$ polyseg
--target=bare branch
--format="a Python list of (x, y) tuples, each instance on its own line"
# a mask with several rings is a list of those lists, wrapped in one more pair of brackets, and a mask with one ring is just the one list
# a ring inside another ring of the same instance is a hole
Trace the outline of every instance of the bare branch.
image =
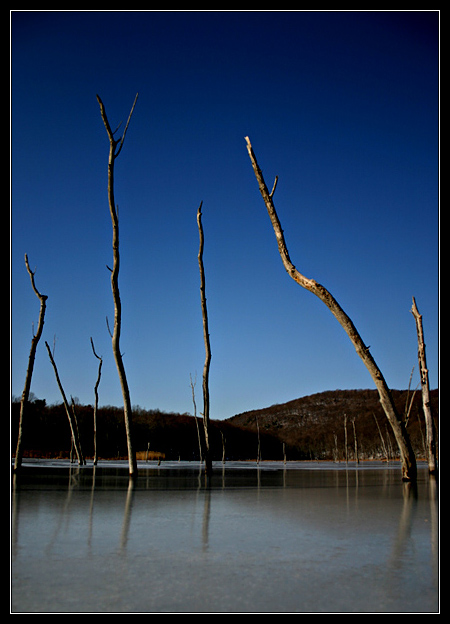
[(95, 350), (94, 343), (92, 337), (90, 339), (92, 350), (94, 355), (97, 359), (101, 360), (103, 359), (99, 356), (98, 355)]
[(123, 145), (125, 138), (126, 133), (134, 110), (138, 97), (138, 93), (137, 93), (130, 112), (126, 125), (121, 138), (119, 148), (116, 154), (116, 158), (118, 156), (123, 146)]
[(46, 301), (48, 297), (46, 295), (42, 295), (38, 290), (35, 284), (34, 276), (36, 272), (36, 269), (33, 273), (30, 268), (27, 254), (25, 254), (25, 262), (28, 273), (29, 273), (32, 286), (33, 290), (38, 298), (42, 301)]
[(114, 134), (112, 131), (107, 117), (105, 108), (103, 103), (99, 95), (97, 93), (96, 97), (100, 107), (101, 116), (107, 132), (109, 139), (111, 143), (117, 143), (114, 139)]
[(271, 198), (273, 197), (278, 181), (278, 176), (275, 176), (275, 178), (272, 190), (269, 196)]

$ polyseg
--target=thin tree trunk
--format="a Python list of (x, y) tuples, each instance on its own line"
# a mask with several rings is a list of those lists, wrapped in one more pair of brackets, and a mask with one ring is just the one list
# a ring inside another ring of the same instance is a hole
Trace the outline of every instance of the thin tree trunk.
[(355, 420), (354, 416), (352, 419), (353, 430), (354, 438), (354, 446), (355, 460), (357, 464), (359, 464), (359, 460), (358, 447), (356, 431)]
[(197, 214), (197, 220), (199, 232), (199, 246), (198, 259), (200, 275), (200, 282), (201, 304), (203, 324), (203, 330), (205, 349), (205, 359), (203, 373), (203, 417), (205, 440), (205, 451), (204, 455), (205, 463), (205, 472), (208, 477), (212, 471), (212, 461), (209, 442), (210, 401), (209, 396), (209, 374), (211, 358), (211, 353), (209, 336), (208, 319), (206, 301), (205, 276), (203, 262), (204, 236), (201, 217), (202, 202), (201, 201)]
[(18, 436), (15, 459), (14, 471), (18, 471), (22, 465), (23, 453), (23, 435), (24, 423), (26, 419), (26, 414), (28, 403), (37, 346), (42, 334), (44, 323), (47, 296), (40, 293), (36, 288), (34, 278), (35, 272), (32, 272), (29, 266), (27, 254), (25, 254), (25, 264), (30, 277), (33, 290), (40, 301), (40, 310), (37, 331), (32, 339), (23, 393), (21, 399)]
[(96, 382), (94, 388), (94, 393), (95, 399), (94, 403), (93, 424), (94, 448), (94, 458), (93, 462), (96, 466), (98, 461), (97, 442), (97, 421), (98, 399), (98, 389), (101, 377), (102, 363), (102, 358), (96, 353), (93, 341), (91, 336), (91, 344), (94, 356), (99, 360), (98, 374)]
[(49, 357), (54, 370), (55, 375), (58, 387), (62, 396), (63, 401), (66, 413), (69, 423), (71, 431), (72, 440), (76, 451), (79, 465), (83, 465), (84, 461), (81, 449), (78, 433), (78, 429), (72, 413), (69, 406), (63, 387), (61, 383), (56, 364), (49, 346), (47, 342), (45, 342)]
[(417, 476), (417, 469), (415, 456), (407, 432), (394, 404), (391, 393), (381, 372), (359, 334), (351, 320), (331, 294), (321, 285), (314, 280), (307, 278), (300, 273), (291, 262), (285, 241), (283, 231), (273, 203), (273, 197), (278, 179), (276, 176), (273, 190), (269, 193), (261, 171), (256, 160), (249, 138), (246, 136), (247, 148), (259, 186), (259, 189), (264, 200), (276, 237), (279, 251), (284, 267), (291, 278), (301, 286), (314, 294), (329, 308), (349, 337), (356, 351), (368, 370), (377, 388), (382, 406), (394, 433), (400, 452), (402, 463), (402, 475), (404, 480), (415, 480)]
[(84, 457), (81, 452), (80, 436), (79, 432), (78, 421), (75, 408), (75, 402), (72, 396), (71, 397), (71, 406), (73, 418), (73, 421), (76, 434), (76, 438), (78, 441), (78, 443), (80, 450), (82, 462), (84, 464), (86, 464), (86, 461)]
[(200, 464), (202, 461), (202, 449), (200, 431), (197, 418), (196, 411), (195, 389), (196, 381), (194, 382), (192, 381), (192, 377), (190, 374), (190, 383), (191, 387), (192, 397), (194, 408), (194, 420), (196, 425), (198, 441), (199, 449), (199, 458)]
[(387, 448), (377, 419), (375, 415), (376, 414), (373, 414), (378, 430), (380, 437), (385, 456), (387, 461), (389, 462), (389, 456)]
[(257, 433), (257, 444), (258, 442), (257, 451), (257, 458), (256, 463), (259, 464), (261, 460), (261, 451), (260, 436), (260, 432), (258, 418), (256, 414), (255, 419), (256, 419)]
[(348, 462), (348, 443), (347, 424), (347, 416), (348, 415), (344, 414), (344, 440), (345, 460), (347, 464)]
[(333, 434), (334, 440), (334, 459), (335, 463), (339, 463), (338, 441), (337, 435), (336, 433)]
[(226, 439), (222, 431), (221, 430), (222, 448), (222, 464), (225, 464), (226, 456), (226, 449), (225, 445), (226, 443)]
[(413, 298), (412, 313), (415, 319), (418, 339), (418, 356), (420, 373), (422, 390), (422, 401), (426, 427), (427, 452), (429, 472), (432, 474), (436, 474), (438, 470), (435, 434), (435, 430), (431, 410), (428, 371), (426, 359), (426, 354), (423, 329), (422, 316), (419, 312), (416, 303), (414, 296)]
[(121, 304), (118, 280), (120, 263), (119, 248), (119, 224), (114, 195), (114, 164), (123, 146), (125, 137), (138, 95), (136, 96), (123, 133), (120, 139), (116, 140), (110, 126), (102, 100), (97, 96), (102, 117), (110, 143), (108, 167), (108, 198), (113, 230), (113, 238), (112, 242), (113, 252), (113, 267), (111, 271), (111, 284), (114, 303), (114, 328), (112, 338), (112, 347), (122, 391), (124, 406), (124, 416), (128, 451), (129, 473), (131, 477), (137, 476), (137, 464), (135, 451), (133, 445), (132, 422), (132, 410), (129, 389), (126, 374), (120, 349), (121, 317)]

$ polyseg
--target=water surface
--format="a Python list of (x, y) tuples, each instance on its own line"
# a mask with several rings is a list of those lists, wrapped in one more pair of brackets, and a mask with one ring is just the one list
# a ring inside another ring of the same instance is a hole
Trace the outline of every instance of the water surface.
[(201, 467), (194, 463), (164, 462), (160, 464), (139, 462), (139, 477), (135, 483), (128, 479), (126, 462), (110, 462), (79, 468), (62, 461), (27, 462), (12, 488), (11, 561), (11, 613), (95, 613), (230, 613), (320, 613), (439, 612), (437, 483), (420, 467), (417, 488), (402, 482), (399, 465), (369, 464), (262, 463), (258, 466), (248, 463), (216, 464), (211, 482), (206, 482)]

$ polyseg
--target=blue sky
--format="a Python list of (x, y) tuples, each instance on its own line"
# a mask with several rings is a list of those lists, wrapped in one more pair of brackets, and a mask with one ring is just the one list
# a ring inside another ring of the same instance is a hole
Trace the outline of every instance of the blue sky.
[(414, 365), (414, 387), (418, 381), (416, 325), (410, 312), (413, 295), (423, 318), (431, 386), (438, 387), (439, 197), (439, 12), (305, 12), (301, 11), (237, 12), (81, 12), (12, 11), (11, 26), (11, 393), (21, 396), (33, 328), (40, 310), (23, 261), (27, 252), (38, 287), (48, 298), (44, 333), (38, 349), (31, 391), (39, 398), (61, 401), (44, 343), (56, 341), (55, 357), (66, 393), (91, 404), (98, 366), (90, 347), (90, 336), (104, 361), (99, 404), (123, 404), (105, 319), (114, 317), (108, 265), (112, 263), (111, 224), (107, 200), (108, 141), (95, 95), (101, 95), (112, 126), (125, 122), (137, 91), (139, 96), (122, 152), (116, 162), (116, 200), (119, 207), (121, 266), (119, 281), (123, 307), (122, 349), (133, 405), (170, 411), (193, 412), (188, 375), (197, 375), (197, 404), (201, 411), (201, 380), (204, 357), (199, 285), (197, 207), (203, 200), (204, 258), (212, 356), (210, 375), (211, 418), (221, 418), (326, 390), (375, 387), (340, 325), (318, 298), (296, 285), (285, 273), (243, 139), (248, 134), (268, 185), (279, 175), (275, 202), (293, 262), (301, 272), (325, 285), (353, 320), (392, 388), (406, 388)]

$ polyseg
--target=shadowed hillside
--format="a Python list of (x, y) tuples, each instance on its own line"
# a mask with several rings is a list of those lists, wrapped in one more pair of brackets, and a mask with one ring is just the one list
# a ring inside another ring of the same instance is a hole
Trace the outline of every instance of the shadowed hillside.
[[(359, 459), (394, 457), (396, 453), (394, 438), (381, 407), (376, 390), (335, 390), (307, 396), (285, 403), (243, 413), (222, 421), (212, 420), (210, 433), (212, 456), (215, 461), (221, 460), (223, 451), (222, 439), (225, 444), (225, 455), (227, 460), (256, 460), (258, 450), (258, 426), (262, 460), (282, 460), (284, 450), (288, 460), (328, 459), (345, 460), (345, 415), (347, 419), (347, 458), (353, 461), (355, 446), (355, 430)], [(146, 449), (167, 459), (199, 460), (198, 434), (194, 417), (188, 414), (167, 413), (156, 410), (146, 410), (135, 406), (133, 411), (135, 446), (140, 458), (145, 458)], [(25, 428), (24, 456), (49, 457), (69, 457), (71, 442), (69, 423), (62, 404), (46, 405), (45, 400), (33, 400)], [(111, 406), (100, 407), (97, 416), (97, 441), (99, 458), (126, 457), (127, 451), (122, 409)], [(425, 429), (420, 390), (415, 395), (409, 419), (408, 429), (417, 458), (424, 457)], [(89, 405), (75, 405), (83, 453), (89, 459), (93, 454), (93, 407)], [(15, 452), (20, 404), (16, 401), (12, 403), (11, 450)], [(392, 391), (399, 412), (403, 413), (408, 399), (408, 391)], [(434, 421), (438, 426), (438, 390), (432, 390), (431, 396)], [(197, 422), (203, 437), (203, 423), (198, 417)]]
[[(389, 455), (396, 454), (395, 440), (380, 404), (377, 390), (336, 390), (311, 395), (282, 404), (277, 404), (263, 409), (246, 412), (232, 417), (228, 421), (235, 425), (257, 431), (257, 421), (261, 432), (268, 432), (286, 444), (288, 459), (345, 459), (345, 415), (347, 418), (347, 437), (348, 459), (354, 459), (355, 440), (354, 430), (356, 434), (358, 455), (360, 459), (385, 457), (385, 446)], [(414, 396), (408, 422), (408, 431), (417, 457), (424, 456), (425, 427), (421, 399), (421, 392), (417, 391)], [(392, 394), (398, 411), (403, 414), (412, 397), (413, 392), (394, 390)], [(432, 410), (436, 429), (438, 425), (438, 390), (432, 390), (431, 395)], [(265, 455), (263, 448), (262, 453), (263, 459)]]

